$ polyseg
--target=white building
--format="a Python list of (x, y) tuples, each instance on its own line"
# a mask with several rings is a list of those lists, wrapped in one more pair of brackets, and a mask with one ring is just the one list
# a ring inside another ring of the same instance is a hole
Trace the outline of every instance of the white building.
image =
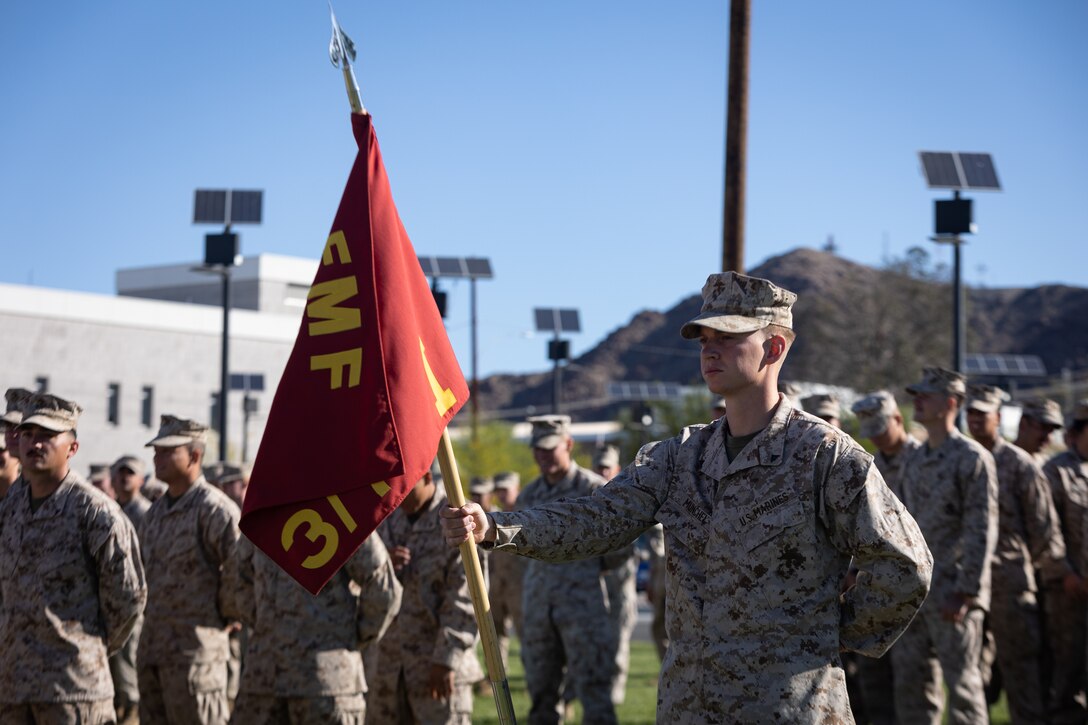
[[(117, 281), (118, 297), (0, 283), (0, 333), (4, 342), (3, 362), (0, 366), (0, 391), (13, 387), (44, 390), (78, 402), (85, 409), (78, 430), (81, 446), (74, 467), (84, 474), (92, 463), (110, 463), (125, 452), (139, 455), (150, 464), (150, 450), (142, 448), (157, 430), (160, 413), (169, 413), (217, 425), (212, 408), (220, 386), (220, 359), (222, 324), (220, 277), (194, 271), (195, 264), (118, 270)], [(234, 271), (231, 289), (230, 372), (263, 375), (264, 391), (251, 393), (258, 409), (243, 423), (243, 391), (228, 394), (228, 457), (234, 461), (255, 457), (272, 399), (298, 331), (308, 290), (317, 270), (317, 261), (272, 255), (249, 256)], [(218, 458), (218, 440), (213, 436), (207, 460)]]

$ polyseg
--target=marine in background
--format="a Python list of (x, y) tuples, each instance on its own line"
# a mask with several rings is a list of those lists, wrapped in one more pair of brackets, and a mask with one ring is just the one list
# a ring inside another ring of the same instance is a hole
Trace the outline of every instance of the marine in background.
[(228, 694), (229, 623), (223, 614), (221, 598), (226, 594), (221, 585), (222, 567), (230, 559), (239, 538), (239, 509), (227, 496), (206, 481), (202, 471), (208, 428), (199, 422), (163, 414), (158, 433), (147, 445), (154, 448), (155, 476), (167, 484), (169, 490), (150, 507), (138, 532), (147, 569), (149, 600), (137, 653), (140, 723), (199, 723), (203, 725), (223, 725), (229, 718)]
[(1044, 587), (1044, 603), (1047, 637), (1051, 655), (1051, 677), (1049, 716), (1052, 723), (1083, 723), (1088, 716), (1085, 704), (1086, 617), (1087, 617), (1085, 568), (1088, 561), (1084, 555), (1086, 539), (1084, 524), (1088, 509), (1088, 398), (1076, 403), (1067, 427), (1068, 450), (1054, 456), (1043, 466), (1061, 527), (1071, 570), (1061, 582)]
[(316, 723), (363, 725), (366, 712), (366, 683), (360, 651), (383, 635), (399, 609), (402, 590), (381, 537), (369, 536), (316, 596), (311, 594), (243, 536), (224, 571), (225, 615), (245, 623), (247, 646), (238, 697), (230, 720), (233, 725), (281, 725)]
[(1071, 570), (1066, 555), (1064, 541), (1047, 480), (1039, 466), (1027, 452), (1005, 441), (1000, 434), (1001, 407), (1009, 398), (1004, 391), (994, 386), (974, 384), (969, 386), (966, 406), (968, 427), (972, 437), (994, 456), (998, 480), (999, 523), (997, 544), (991, 564), (993, 592), (989, 624), (996, 642), (996, 652), (1012, 721), (1016, 723), (1044, 723), (1048, 721), (1044, 672), (1046, 647), (1036, 576), (1036, 570), (1045, 582), (1060, 583)]
[(369, 686), (366, 721), (374, 725), (470, 725), (473, 703), (472, 685), (484, 676), (476, 655), (478, 632), (466, 574), (459, 551), (445, 546), (439, 529), (438, 510), (448, 504), (436, 465), (431, 468), (377, 530), (390, 554), (395, 572), (403, 588), (400, 610), (389, 628), (377, 643), (373, 661), (367, 660)]
[(891, 650), (895, 687), (895, 704), (900, 722), (939, 725), (945, 705), (943, 693), (935, 698), (942, 676), (948, 691), (950, 717), (953, 722), (987, 723), (988, 709), (980, 663), (984, 638), (983, 624), (991, 602), (991, 562), (998, 534), (997, 476), (993, 456), (978, 443), (962, 435), (954, 424), (966, 396), (966, 379), (962, 374), (937, 367), (926, 367), (921, 381), (906, 387), (914, 402), (914, 420), (927, 430), (928, 440), (904, 461), (899, 480), (902, 501), (915, 518), (935, 559), (931, 591), (914, 621)]
[(147, 592), (136, 533), (116, 503), (89, 485), (70, 465), (79, 448), (77, 428), (82, 409), (77, 403), (49, 394), (34, 394), (22, 403), (23, 417), (17, 429), (23, 474), (0, 504), (0, 600), (0, 723), (114, 723), (116, 718), (108, 657), (125, 643), (146, 601)]
[[(603, 576), (609, 599), (609, 616), (615, 648), (615, 669), (612, 682), (611, 697), (614, 704), (619, 705), (624, 702), (630, 663), (630, 643), (638, 618), (636, 578), (639, 562), (636, 550), (632, 546), (631, 556), (604, 572)], [(592, 463), (593, 471), (607, 481), (619, 474), (622, 469), (620, 461), (620, 450), (617, 445), (605, 443), (596, 448)]]

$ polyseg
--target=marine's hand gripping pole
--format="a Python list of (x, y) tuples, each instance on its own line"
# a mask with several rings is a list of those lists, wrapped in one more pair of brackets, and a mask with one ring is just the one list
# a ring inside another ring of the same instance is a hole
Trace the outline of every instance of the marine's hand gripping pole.
[[(487, 669), (492, 688), (500, 724), (516, 724), (508, 682), (500, 652), (486, 587), (476, 545), (471, 539), (459, 546), (467, 577), (476, 617), (479, 627)], [(438, 459), (443, 477), (449, 505), (457, 509), (466, 504), (451, 442), (447, 430), (443, 430), (438, 452)]]

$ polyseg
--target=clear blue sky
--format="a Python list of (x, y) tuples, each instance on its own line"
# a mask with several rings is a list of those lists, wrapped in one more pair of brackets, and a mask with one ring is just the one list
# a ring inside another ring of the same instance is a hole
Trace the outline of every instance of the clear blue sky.
[[(497, 278), (480, 283), (480, 374), (546, 369), (545, 338), (528, 336), (533, 306), (579, 307), (585, 332), (573, 337), (573, 352), (582, 353), (641, 309), (666, 309), (693, 292), (719, 267), (728, 1), (358, 2), (339, 0), (336, 13), (359, 49), (357, 65), (364, 101), (372, 112), (400, 212), (419, 254), (491, 257)], [(192, 0), (182, 3), (59, 0), (8, 5), (0, 29), (0, 282), (113, 293), (116, 268), (197, 260), (202, 256), (204, 228), (189, 224), (196, 187), (264, 188), (265, 224), (241, 229), (243, 254), (272, 253), (317, 257), (324, 243), (354, 152), (342, 79), (326, 58), (330, 24), (324, 0), (284, 3), (249, 0)], [(1005, 191), (974, 194), (979, 234), (965, 250), (967, 281), (992, 286), (1028, 286), (1051, 281), (1088, 286), (1088, 81), (1088, 4), (1080, 0), (980, 0), (883, 3), (753, 0), (747, 234), (747, 266), (798, 246), (820, 246), (833, 234), (842, 256), (871, 265), (917, 244), (948, 260), (951, 251), (931, 244), (932, 200), (949, 194), (926, 190), (915, 154), (920, 149), (992, 152)], [(450, 284), (450, 335), (468, 375), (468, 284)]]

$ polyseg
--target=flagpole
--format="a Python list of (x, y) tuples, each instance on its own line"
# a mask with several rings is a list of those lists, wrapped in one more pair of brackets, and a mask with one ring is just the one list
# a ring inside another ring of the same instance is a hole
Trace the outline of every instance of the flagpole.
[[(498, 640), (478, 552), (474, 543), (466, 542), (459, 547), (468, 582), (498, 715), (500, 725), (516, 725), (510, 690), (498, 644)], [(334, 66), (342, 70), (351, 109), (353, 114), (366, 114), (351, 63), (355, 58), (354, 44), (339, 26), (330, 1), (329, 6), (333, 32), (329, 48), (330, 59)], [(464, 506), (465, 500), (448, 430), (443, 429), (438, 454), (439, 464), (443, 475), (445, 490), (450, 504), (455, 507)]]
[[(479, 627), (484, 654), (499, 719), (501, 725), (516, 723), (507, 677), (501, 655), (481, 564), (475, 543), (471, 540), (460, 544), (460, 551), (467, 577), (476, 617)], [(466, 504), (454, 453), (448, 430), (444, 429), (438, 451), (438, 459), (449, 504), (456, 509)]]

